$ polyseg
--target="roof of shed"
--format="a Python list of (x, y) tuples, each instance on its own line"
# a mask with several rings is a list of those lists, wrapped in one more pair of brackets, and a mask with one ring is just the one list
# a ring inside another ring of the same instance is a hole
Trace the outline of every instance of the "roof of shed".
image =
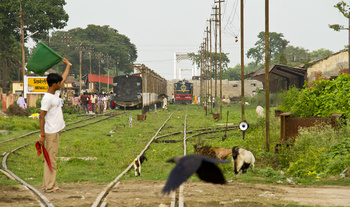
[[(276, 65), (272, 65), (269, 69), (269, 77), (272, 78), (278, 77), (287, 78), (293, 78), (302, 76), (303, 78), (306, 73), (306, 69), (303, 68), (293, 67), (285, 65), (275, 64)], [(263, 68), (261, 69), (256, 71), (248, 74), (243, 77), (245, 78), (250, 78), (258, 80), (262, 82), (265, 82), (265, 68)]]

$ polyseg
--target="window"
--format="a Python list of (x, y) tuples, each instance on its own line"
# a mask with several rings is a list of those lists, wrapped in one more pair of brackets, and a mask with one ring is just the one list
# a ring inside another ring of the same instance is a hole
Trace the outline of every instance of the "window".
[(257, 85), (254, 83), (252, 83), (251, 86), (255, 87)]
[(233, 84), (233, 87), (238, 87), (238, 84)]

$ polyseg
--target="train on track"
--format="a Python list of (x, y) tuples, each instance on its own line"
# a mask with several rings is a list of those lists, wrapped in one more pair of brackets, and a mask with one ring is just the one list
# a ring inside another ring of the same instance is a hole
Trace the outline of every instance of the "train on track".
[(190, 104), (192, 103), (193, 93), (193, 83), (191, 83), (185, 80), (184, 80), (174, 83), (174, 93), (175, 103), (178, 104)]
[(161, 96), (166, 95), (167, 89), (167, 81), (162, 77), (153, 71), (147, 68), (143, 68), (141, 73), (134, 74), (130, 75), (126, 75), (118, 76), (113, 78), (113, 93), (112, 100), (116, 102), (116, 104), (119, 108), (123, 108), (134, 109), (141, 108), (143, 109), (143, 113), (149, 111), (149, 109), (154, 109), (155, 105), (159, 108), (161, 107), (162, 101)]
[(133, 75), (126, 75), (114, 77), (113, 82), (113, 93), (115, 94), (113, 100), (117, 103), (115, 104), (119, 107), (125, 108), (123, 107), (132, 108), (141, 108), (142, 106), (142, 79), (139, 74), (135, 74)]

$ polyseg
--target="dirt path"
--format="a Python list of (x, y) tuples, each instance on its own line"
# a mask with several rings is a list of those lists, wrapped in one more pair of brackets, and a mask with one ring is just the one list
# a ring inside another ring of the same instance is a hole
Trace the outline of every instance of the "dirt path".
[[(237, 183), (233, 182), (226, 185), (216, 185), (200, 182), (186, 182), (184, 186), (185, 192), (185, 206), (202, 207), (227, 206), (275, 206), (272, 204), (294, 204), (316, 206), (350, 206), (350, 187), (338, 186), (305, 187), (278, 185)], [(165, 196), (160, 193), (165, 182), (151, 181), (122, 181), (118, 186), (112, 189), (112, 193), (107, 198), (108, 206), (139, 206), (145, 207), (150, 206), (154, 207), (163, 204), (166, 206), (170, 204), (170, 196)], [(63, 207), (72, 206), (87, 207), (92, 205), (98, 195), (107, 185), (91, 183), (73, 183), (60, 185), (65, 191), (58, 193), (44, 193), (40, 190), (56, 207)], [(0, 186), (0, 206), (12, 206), (17, 207), (28, 206), (39, 206), (37, 201), (23, 186)]]

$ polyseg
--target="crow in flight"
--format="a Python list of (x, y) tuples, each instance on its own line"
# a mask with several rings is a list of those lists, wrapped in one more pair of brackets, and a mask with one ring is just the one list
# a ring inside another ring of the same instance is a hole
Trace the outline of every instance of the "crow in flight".
[(225, 184), (226, 181), (219, 167), (214, 163), (228, 163), (228, 161), (214, 159), (199, 155), (192, 154), (194, 155), (178, 156), (171, 159), (167, 160), (167, 162), (172, 162), (177, 163), (175, 167), (172, 170), (163, 189), (162, 188), (162, 193), (167, 195), (172, 191), (174, 191), (194, 173), (196, 173), (200, 179), (204, 181), (209, 182), (216, 184)]

